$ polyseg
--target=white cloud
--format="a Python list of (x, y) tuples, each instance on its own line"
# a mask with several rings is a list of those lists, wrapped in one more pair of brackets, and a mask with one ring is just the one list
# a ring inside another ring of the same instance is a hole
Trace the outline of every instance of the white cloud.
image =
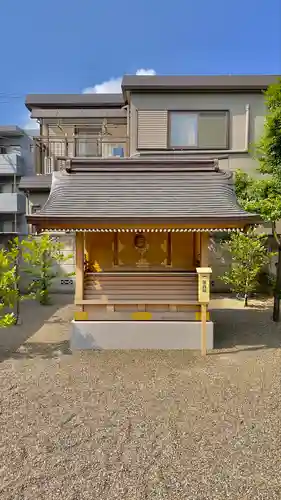
[[(97, 84), (92, 87), (88, 87), (84, 89), (83, 89), (82, 93), (86, 94), (93, 93), (99, 93), (97, 94), (104, 93), (121, 93), (121, 87), (122, 77), (118, 77), (116, 78), (112, 78), (100, 84)], [(147, 76), (151, 75), (155, 75), (156, 73), (154, 69), (139, 69), (136, 71), (136, 75), (143, 75)]]
[(156, 71), (153, 69), (140, 69), (136, 71), (136, 75), (143, 76), (152, 76), (156, 75)]
[(117, 93), (121, 93), (121, 83), (122, 79), (121, 77), (119, 78), (113, 78), (100, 84), (98, 84), (92, 87), (85, 88), (82, 92), (82, 93), (87, 94), (96, 93), (100, 94), (107, 93), (113, 93), (113, 94)]

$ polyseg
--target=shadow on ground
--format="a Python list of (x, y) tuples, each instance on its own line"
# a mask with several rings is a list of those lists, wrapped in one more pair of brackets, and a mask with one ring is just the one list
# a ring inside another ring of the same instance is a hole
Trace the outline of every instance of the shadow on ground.
[(20, 319), (19, 324), (10, 328), (0, 328), (0, 362), (8, 358), (29, 358), (40, 355), (49, 358), (70, 353), (68, 338), (69, 324), (73, 313), (70, 309), (73, 298), (69, 295), (54, 295), (52, 298), (52, 304), (47, 306), (42, 306), (34, 301), (24, 301), (21, 305)]
[(281, 323), (274, 323), (272, 320), (272, 304), (260, 303), (262, 304), (239, 309), (231, 308), (218, 309), (214, 308), (211, 313), (212, 319), (215, 324), (215, 349), (227, 349), (236, 348), (236, 350), (255, 350), (267, 348), (274, 348), (281, 347)]
[[(71, 320), (74, 312), (73, 297), (69, 295), (53, 295), (53, 305), (47, 306), (40, 306), (37, 302), (27, 301), (22, 304), (21, 311), (21, 324), (14, 327), (0, 330), (0, 362), (9, 358), (18, 359), (35, 357), (40, 356), (44, 358), (54, 358), (71, 353), (68, 340)], [(211, 304), (211, 318), (214, 322), (215, 340), (215, 350), (209, 354), (216, 354), (229, 349), (233, 353), (241, 351), (253, 351), (261, 349), (281, 347), (281, 323), (272, 323), (272, 303), (268, 300), (256, 300), (247, 308), (243, 308), (243, 304), (235, 299), (225, 296), (216, 296)]]
[(31, 343), (27, 342), (19, 347), (16, 351), (11, 350), (9, 351), (0, 351), (0, 362), (8, 358), (19, 359), (25, 358), (26, 359), (30, 359), (34, 357), (39, 356), (43, 358), (57, 358), (62, 355), (71, 354), (69, 347), (69, 340), (65, 340), (61, 342), (54, 342), (50, 343), (44, 342), (40, 343), (33, 342)]

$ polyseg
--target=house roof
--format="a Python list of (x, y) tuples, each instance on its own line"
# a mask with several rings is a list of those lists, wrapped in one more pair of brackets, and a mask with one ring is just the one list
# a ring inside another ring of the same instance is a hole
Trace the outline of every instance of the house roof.
[(10, 136), (8, 137), (15, 136), (24, 136), (25, 134), (24, 130), (23, 130), (19, 127), (15, 125), (1, 125), (0, 128), (0, 136), (6, 136), (4, 137)]
[(20, 181), (19, 185), (19, 189), (25, 191), (38, 191), (36, 192), (45, 191), (50, 191), (52, 182), (52, 175), (48, 174), (49, 175), (43, 175), (37, 174), (39, 175), (29, 176), (23, 176)]
[(211, 92), (215, 91), (226, 92), (260, 92), (266, 90), (269, 85), (276, 82), (281, 75), (204, 75), (206, 76), (186, 75), (161, 76), (155, 75), (151, 76), (143, 75), (124, 75), (122, 82), (122, 87), (123, 93), (130, 91), (165, 91), (169, 90), (186, 91), (199, 91)]
[(35, 108), (49, 109), (56, 108), (90, 108), (94, 109), (107, 108), (114, 108), (119, 109), (125, 105), (126, 97), (126, 93), (132, 91), (183, 91), (213, 92), (217, 91), (224, 92), (261, 92), (267, 89), (268, 86), (276, 81), (281, 75), (192, 75), (124, 75), (122, 82), (122, 90), (124, 95), (120, 94), (99, 94), (95, 93), (83, 94), (30, 94), (26, 96), (25, 105), (31, 111)]
[(130, 223), (135, 224), (148, 222), (167, 223), (177, 222), (186, 224), (190, 222), (203, 224), (209, 222), (244, 221), (249, 224), (257, 217), (244, 211), (238, 206), (232, 182), (231, 174), (219, 170), (214, 162), (194, 163), (180, 161), (172, 165), (168, 162), (127, 160), (126, 162), (104, 161), (100, 160), (94, 164), (71, 166), (69, 173), (65, 170), (53, 173), (51, 190), (48, 200), (40, 213), (29, 217), (29, 222), (46, 227), (52, 227), (52, 221), (92, 224), (109, 223)]
[(90, 93), (88, 94), (30, 94), (26, 96), (25, 104), (30, 111), (34, 108), (81, 108), (79, 107), (88, 108), (121, 108), (125, 103), (122, 94), (100, 94)]

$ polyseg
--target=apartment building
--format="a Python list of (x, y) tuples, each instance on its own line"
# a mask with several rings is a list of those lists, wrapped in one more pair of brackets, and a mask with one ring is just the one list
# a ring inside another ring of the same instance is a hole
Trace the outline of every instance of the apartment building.
[(4, 243), (11, 238), (11, 235), (18, 234), (27, 234), (27, 227), (25, 215), (26, 213), (26, 199), (23, 193), (18, 190), (20, 179), (24, 176), (30, 176), (34, 175), (33, 153), (33, 140), (23, 130), (16, 126), (0, 126), (0, 242)]

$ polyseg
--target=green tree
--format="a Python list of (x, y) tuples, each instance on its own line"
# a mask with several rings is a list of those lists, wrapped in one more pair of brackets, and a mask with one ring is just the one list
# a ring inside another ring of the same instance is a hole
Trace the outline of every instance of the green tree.
[[(267, 114), (265, 124), (264, 133), (257, 146), (258, 156), (259, 154), (260, 170), (261, 174), (269, 174), (271, 177), (271, 185), (269, 179), (265, 179), (270, 185), (268, 192), (269, 196), (269, 200), (265, 200), (270, 208), (271, 203), (274, 205), (271, 219), (272, 225), (272, 230), (278, 246), (278, 259), (276, 281), (274, 296), (273, 321), (279, 321), (280, 317), (281, 274), (281, 240), (276, 231), (276, 221), (280, 219), (281, 191), (281, 79), (275, 84), (270, 86), (265, 94), (267, 109)], [(279, 216), (275, 218), (275, 214), (279, 212)]]
[(238, 169), (235, 174), (235, 189), (238, 200), (241, 206), (247, 211), (259, 213), (264, 221), (271, 223), (272, 235), (276, 237), (278, 243), (279, 239), (276, 233), (276, 222), (281, 219), (281, 187), (277, 179), (273, 176), (266, 176), (266, 178), (253, 178), (246, 173)]
[(275, 84), (270, 86), (266, 92), (265, 95), (267, 110), (267, 114), (265, 122), (264, 133), (257, 145), (257, 151), (259, 156), (260, 166), (260, 172), (264, 174), (273, 174), (278, 182), (281, 183), (281, 79)]
[[(10, 242), (8, 250), (3, 248), (0, 251), (0, 327), (7, 327), (17, 323), (19, 314), (19, 304), (22, 297), (21, 297), (18, 284), (19, 282), (19, 274), (18, 269), (19, 255), (20, 254), (18, 237), (13, 240), (15, 241)], [(9, 310), (13, 309), (12, 312)]]
[(276, 224), (281, 218), (281, 80), (269, 87), (265, 95), (267, 109), (267, 113), (265, 122), (264, 133), (256, 147), (259, 166), (258, 172), (264, 175), (262, 179), (255, 179), (240, 171), (236, 171), (236, 193), (239, 201), (245, 210), (255, 212), (260, 214), (264, 221), (270, 222), (272, 232), (278, 247), (278, 257), (277, 270), (274, 293), (273, 321), (279, 321), (280, 317), (281, 277), (281, 239), (276, 230)]
[(254, 230), (250, 230), (246, 233), (233, 233), (228, 241), (224, 243), (224, 247), (231, 253), (232, 259), (231, 269), (223, 275), (221, 279), (227, 284), (231, 285), (231, 290), (244, 296), (244, 306), (248, 306), (248, 301), (249, 295), (257, 289), (258, 283), (258, 277), (264, 265), (267, 264), (272, 256), (272, 253), (269, 253), (267, 247), (267, 237), (264, 235), (259, 235), (254, 232)]
[[(65, 256), (63, 253), (63, 244), (57, 241), (47, 234), (37, 237), (31, 236), (26, 240), (22, 240), (22, 254), (23, 260), (26, 265), (24, 269), (33, 279), (33, 280), (29, 287), (29, 294), (36, 299), (43, 305), (50, 303), (50, 288), (53, 281), (56, 277), (69, 275), (60, 270), (59, 266), (71, 258), (71, 255)], [(55, 271), (55, 265), (59, 268)]]

